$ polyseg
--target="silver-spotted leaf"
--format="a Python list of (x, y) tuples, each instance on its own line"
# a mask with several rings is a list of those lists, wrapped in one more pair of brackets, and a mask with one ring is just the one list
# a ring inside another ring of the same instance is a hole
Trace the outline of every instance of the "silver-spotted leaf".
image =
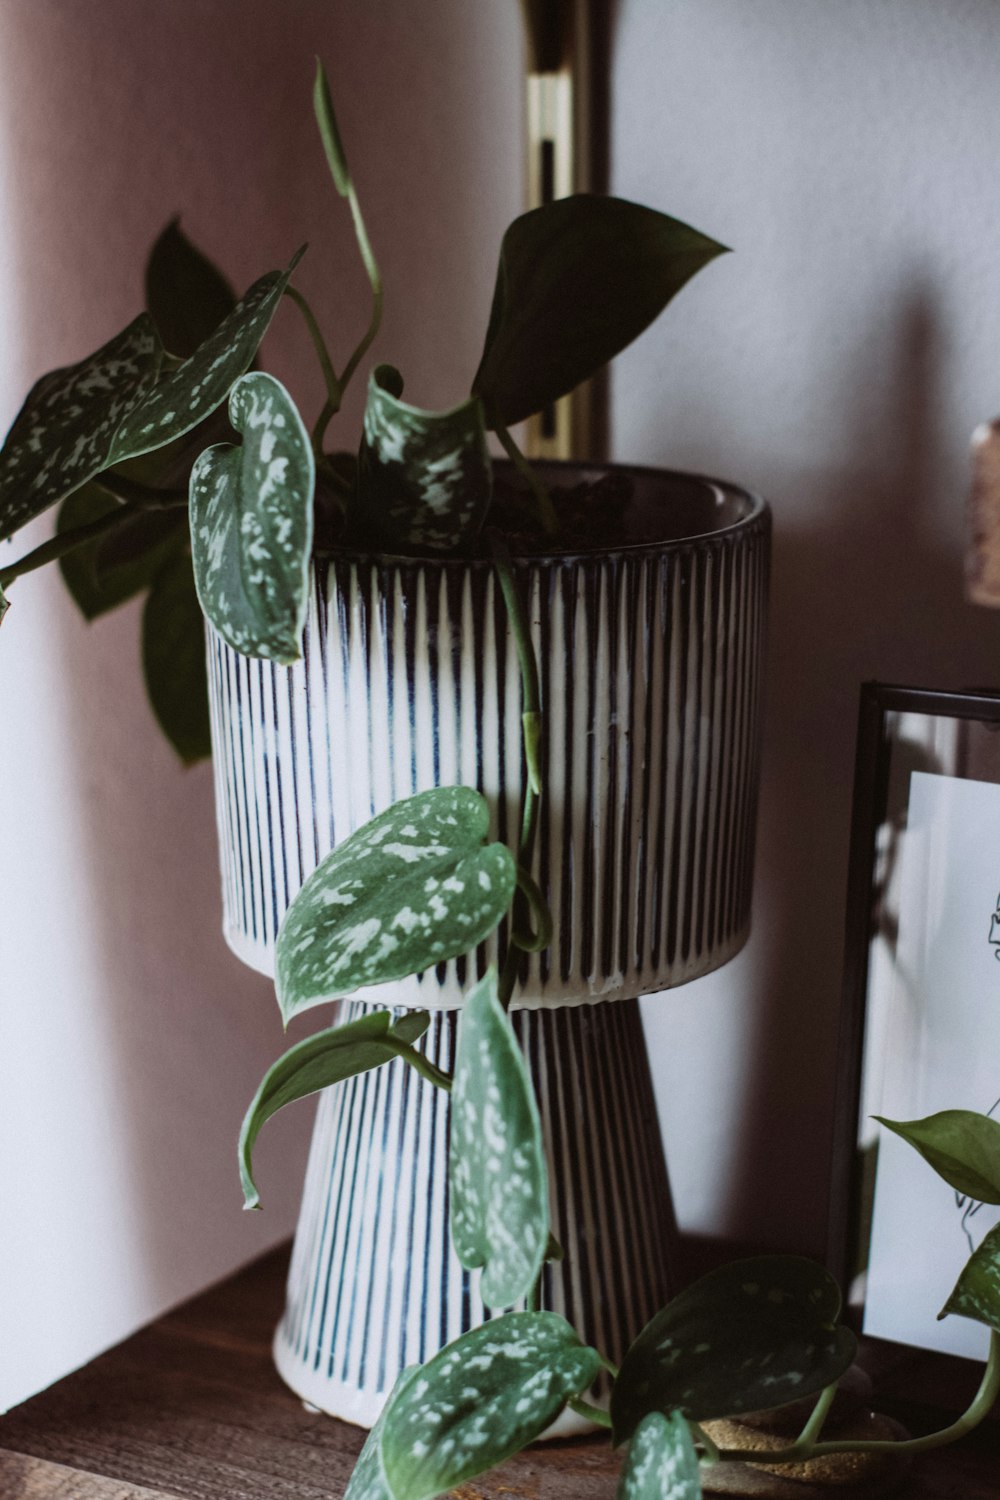
[(172, 557), (157, 575), (144, 605), (142, 624), (142, 662), (147, 693), (159, 726), (185, 765), (191, 765), (212, 755), (206, 664), (204, 621), (195, 591), (190, 558), (185, 550)]
[(400, 1372), (383, 1409), (366, 1440), (350, 1478), (343, 1500), (395, 1500), (386, 1480), (381, 1450), (382, 1439), (387, 1417), (393, 1403), (405, 1387), (419, 1371), (419, 1366), (409, 1366)]
[(948, 1314), (957, 1314), (985, 1324), (995, 1331), (1000, 1332), (1000, 1223), (988, 1232), (965, 1266), (954, 1289), (938, 1316), (942, 1318)]
[(241, 654), (287, 663), (298, 658), (307, 605), (313, 528), (314, 459), (310, 439), (290, 395), (273, 376), (254, 372), (238, 379), (229, 400), (230, 421), (243, 436), (242, 445), (220, 444), (206, 450), (192, 468), (189, 505), (195, 578), (202, 609), (221, 636)]
[(917, 1120), (905, 1122), (876, 1117), (885, 1126), (913, 1146), (945, 1181), (957, 1191), (976, 1200), (993, 1205), (1000, 1204), (1000, 1122), (977, 1112), (962, 1110), (948, 1110)]
[(555, 201), (518, 217), (505, 232), (484, 352), (471, 389), (483, 398), (489, 424), (508, 426), (540, 410), (593, 375), (643, 331), (690, 278), (726, 248), (687, 225), (644, 206), (615, 198), (578, 194)]
[(145, 312), (100, 349), (77, 364), (50, 372), (33, 385), (0, 450), (0, 541), (109, 466), (117, 433), (154, 387), (164, 352), (151, 317)]
[(528, 1071), (508, 1018), (498, 1000), (495, 972), (491, 970), (477, 985), (464, 1004), (460, 1022), (453, 1084), (449, 1162), (449, 1208), (451, 1235), (459, 1261), (467, 1268), (483, 1267), (481, 1291), (486, 1306), (503, 1309), (529, 1293), (543, 1265), (548, 1238), (548, 1182), (540, 1119)]
[(680, 1412), (675, 1411), (667, 1415), (653, 1411), (644, 1416), (633, 1434), (616, 1494), (617, 1500), (698, 1500), (702, 1493), (699, 1463), (688, 1423)]
[(276, 1112), (287, 1105), (392, 1059), (397, 1054), (390, 1040), (411, 1044), (427, 1030), (430, 1017), (424, 1010), (406, 1014), (393, 1023), (390, 1011), (378, 1011), (316, 1034), (293, 1046), (268, 1069), (244, 1118), (238, 1145), (238, 1158), (246, 1209), (259, 1208), (260, 1202), (252, 1171), (252, 1152), (261, 1128)]
[(189, 358), (156, 384), (142, 403), (120, 424), (108, 462), (112, 463), (156, 449), (194, 428), (224, 402), (235, 380), (249, 368), (303, 250), (299, 251), (284, 272), (270, 272), (254, 283), (243, 298)]
[(382, 1463), (393, 1500), (431, 1500), (507, 1459), (532, 1441), (559, 1415), (568, 1400), (586, 1390), (602, 1369), (597, 1351), (582, 1344), (566, 1320), (554, 1313), (524, 1312), (504, 1315), (466, 1333), (439, 1353), (413, 1376), (388, 1408), (381, 1438)]
[(835, 1281), (821, 1266), (798, 1256), (765, 1256), (739, 1261), (713, 1271), (682, 1292), (649, 1322), (629, 1349), (612, 1390), (611, 1409), (615, 1442), (627, 1441), (647, 1412), (678, 1409), (696, 1421), (775, 1407), (819, 1391), (837, 1379), (853, 1360), (857, 1342), (851, 1332), (837, 1323), (842, 1299)]
[(480, 794), (465, 787), (440, 787), (398, 802), (344, 840), (311, 874), (288, 908), (276, 942), (276, 991), (285, 1023), (298, 1012), (372, 984), (400, 979), (470, 950), (492, 932), (510, 905), (516, 881), (515, 861), (504, 845), (486, 843), (490, 810)]
[(426, 411), (403, 402), (398, 395), (400, 386), (391, 367), (379, 366), (370, 379), (359, 462), (357, 495), (349, 520), (352, 540), (383, 551), (452, 551), (472, 543), (482, 526), (492, 495), (492, 469), (488, 451), (482, 403), (476, 397), (444, 413)]

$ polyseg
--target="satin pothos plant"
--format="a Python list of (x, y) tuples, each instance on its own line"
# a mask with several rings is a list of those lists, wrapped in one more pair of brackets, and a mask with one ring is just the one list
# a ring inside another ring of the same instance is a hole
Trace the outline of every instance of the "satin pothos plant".
[[(143, 594), (143, 655), (152, 703), (165, 730), (186, 761), (208, 752), (202, 615), (235, 650), (284, 663), (299, 655), (317, 516), (336, 541), (386, 553), (492, 554), (521, 665), (525, 780), (517, 849), (490, 840), (491, 808), (472, 788), (442, 786), (395, 804), (342, 842), (307, 880), (287, 910), (276, 947), (276, 995), (286, 1024), (303, 1011), (469, 952), (506, 921), (503, 969), (486, 973), (464, 1001), (453, 1076), (444, 1075), (418, 1048), (428, 1014), (374, 1011), (296, 1042), (267, 1072), (242, 1124), (238, 1159), (247, 1208), (259, 1207), (251, 1154), (262, 1125), (281, 1107), (397, 1058), (451, 1094), (449, 1218), (454, 1250), (464, 1267), (481, 1272), (483, 1300), (497, 1315), (399, 1378), (349, 1482), (348, 1500), (430, 1500), (501, 1462), (540, 1435), (567, 1405), (604, 1427), (626, 1452), (619, 1491), (624, 1500), (691, 1500), (704, 1465), (745, 1455), (720, 1452), (702, 1425), (710, 1418), (817, 1397), (798, 1442), (752, 1459), (782, 1464), (852, 1445), (823, 1443), (820, 1431), (838, 1380), (853, 1358), (854, 1336), (839, 1323), (840, 1293), (823, 1268), (796, 1257), (764, 1257), (719, 1270), (679, 1295), (638, 1334), (619, 1370), (539, 1301), (543, 1263), (561, 1253), (549, 1215), (548, 1171), (535, 1095), (508, 1017), (522, 953), (548, 945), (552, 920), (529, 872), (541, 783), (542, 706), (532, 643), (503, 534), (494, 524), (490, 432), (521, 471), (538, 533), (551, 539), (560, 522), (551, 497), (520, 454), (508, 428), (571, 390), (629, 343), (723, 246), (674, 219), (617, 199), (576, 196), (521, 216), (506, 231), (481, 361), (467, 398), (442, 413), (404, 403), (402, 375), (387, 363), (372, 370), (358, 450), (329, 448), (328, 430), (380, 327), (383, 291), (321, 67), (313, 99), (334, 187), (348, 203), (373, 296), (366, 333), (338, 373), (311, 307), (292, 281), (302, 250), (236, 300), (225, 281), (172, 223), (156, 243), (147, 271), (147, 310), (86, 360), (43, 377), (31, 391), (0, 453), (0, 541), (58, 505), (56, 535), (0, 570), (0, 614), (20, 577), (55, 559), (88, 619)], [(987, 1201), (1000, 1201), (1000, 1125), (963, 1114), (904, 1128), (949, 1180)], [(325, 377), (326, 400), (310, 427), (281, 383), (253, 365), (268, 325), (285, 299), (301, 312)], [(946, 1308), (1000, 1328), (1000, 1235), (996, 1231), (973, 1256)], [(982, 1391), (965, 1419), (913, 1448), (947, 1440), (974, 1423), (995, 1397), (1000, 1373), (996, 1331)], [(612, 1382), (607, 1409), (587, 1396), (602, 1371)]]

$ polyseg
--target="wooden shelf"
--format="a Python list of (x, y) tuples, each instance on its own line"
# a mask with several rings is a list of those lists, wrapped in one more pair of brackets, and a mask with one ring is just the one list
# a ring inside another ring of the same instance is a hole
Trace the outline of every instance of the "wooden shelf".
[[(270, 1361), (270, 1339), (280, 1312), (288, 1248), (270, 1255), (159, 1320), (0, 1420), (0, 1500), (340, 1500), (364, 1436), (361, 1431), (310, 1411), (279, 1381)], [(619, 1461), (598, 1439), (541, 1445), (457, 1493), (462, 1500), (613, 1500)], [(954, 1407), (977, 1382), (978, 1368), (966, 1362), (913, 1354), (883, 1344), (866, 1347), (866, 1360), (886, 1398), (878, 1404), (903, 1417), (916, 1432), (941, 1423), (936, 1403)], [(993, 1423), (960, 1446), (928, 1455), (902, 1485), (906, 1500), (996, 1500), (1000, 1492), (1000, 1433)], [(935, 1408), (915, 1404), (913, 1392), (922, 1390)]]

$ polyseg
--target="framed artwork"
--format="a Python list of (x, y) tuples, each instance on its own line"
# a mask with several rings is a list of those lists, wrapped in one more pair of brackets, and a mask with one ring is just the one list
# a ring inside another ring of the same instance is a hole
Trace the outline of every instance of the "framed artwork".
[(1000, 692), (957, 693), (869, 683), (861, 691), (847, 903), (843, 1005), (838, 1060), (836, 1139), (831, 1188), (829, 1266), (860, 1310), (862, 1331), (876, 1337), (973, 1358), (986, 1358), (988, 1330), (962, 1317), (936, 1318), (971, 1251), (1000, 1217), (1000, 1210), (965, 1198), (943, 1183), (909, 1145), (877, 1124), (873, 1115), (908, 1121), (956, 1107), (1000, 1116)]

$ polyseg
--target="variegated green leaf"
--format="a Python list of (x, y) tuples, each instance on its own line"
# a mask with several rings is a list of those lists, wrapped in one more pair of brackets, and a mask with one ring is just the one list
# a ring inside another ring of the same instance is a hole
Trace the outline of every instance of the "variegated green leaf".
[(696, 1421), (779, 1406), (821, 1390), (838, 1379), (853, 1359), (857, 1343), (851, 1331), (837, 1324), (842, 1299), (835, 1281), (820, 1265), (796, 1256), (767, 1256), (738, 1261), (715, 1270), (679, 1294), (645, 1326), (628, 1351), (612, 1390), (611, 1413), (616, 1443), (629, 1439), (647, 1412), (678, 1409)]
[(367, 1437), (349, 1481), (343, 1500), (395, 1500), (389, 1488), (383, 1465), (381, 1447), (388, 1414), (403, 1390), (419, 1372), (419, 1366), (409, 1366), (400, 1372), (378, 1419)]
[(680, 1412), (676, 1411), (667, 1416), (659, 1412), (649, 1412), (639, 1424), (630, 1442), (626, 1461), (617, 1490), (617, 1500), (698, 1500), (702, 1493), (699, 1463), (688, 1423)]
[(991, 1205), (1000, 1204), (1000, 1122), (977, 1112), (962, 1110), (948, 1110), (917, 1120), (905, 1122), (875, 1116), (885, 1126), (913, 1146), (945, 1181), (959, 1193)]
[(164, 352), (151, 317), (144, 312), (117, 336), (80, 363), (45, 374), (31, 390), (0, 451), (0, 541), (110, 465), (117, 432), (154, 388)]
[(156, 449), (189, 431), (224, 402), (235, 380), (249, 368), (303, 250), (299, 251), (286, 271), (268, 273), (253, 284), (244, 297), (190, 357), (156, 385), (138, 408), (133, 410), (119, 427), (108, 462), (112, 463)]
[(211, 756), (211, 738), (206, 665), (204, 621), (195, 592), (190, 558), (184, 550), (167, 562), (155, 579), (142, 612), (142, 658), (145, 683), (151, 706), (162, 730), (186, 766)]
[(344, 840), (312, 873), (288, 908), (276, 942), (276, 990), (284, 1021), (303, 1010), (368, 985), (400, 979), (472, 949), (495, 928), (512, 901), (516, 878), (514, 859), (503, 844), (486, 844), (490, 811), (480, 794), (465, 787), (441, 787), (398, 802)]
[[(186, 547), (188, 528), (185, 510), (146, 510), (125, 521), (120, 528), (74, 549), (58, 560), (65, 584), (86, 619), (91, 620), (113, 609), (150, 586), (171, 556)], [(66, 497), (58, 510), (57, 533), (63, 533), (85, 525), (122, 507), (94, 480)]]
[(152, 248), (145, 271), (146, 305), (155, 322), (165, 346), (175, 357), (186, 358), (194, 353), (232, 311), (236, 303), (236, 297), (226, 278), (188, 238), (181, 229), (179, 218), (174, 218), (159, 235)]
[(310, 439), (290, 395), (273, 376), (254, 372), (236, 381), (229, 402), (230, 421), (243, 436), (243, 445), (220, 444), (203, 452), (191, 470), (190, 516), (195, 579), (202, 608), (218, 632), (237, 652), (287, 663), (298, 658), (307, 605), (313, 528), (314, 459)]
[(985, 1324), (1000, 1333), (1000, 1223), (991, 1229), (967, 1262), (952, 1293), (939, 1314), (939, 1319), (949, 1314), (957, 1314)]
[(505, 1315), (462, 1335), (422, 1367), (407, 1383), (388, 1407), (381, 1439), (382, 1461), (392, 1500), (427, 1500), (439, 1496), (517, 1453), (556, 1419), (568, 1400), (587, 1389), (602, 1369), (597, 1351), (582, 1344), (566, 1320), (554, 1313), (524, 1312)]
[(404, 1015), (394, 1023), (390, 1011), (378, 1011), (314, 1035), (295, 1045), (271, 1066), (262, 1081), (244, 1119), (238, 1145), (239, 1164), (246, 1210), (261, 1206), (252, 1173), (252, 1151), (263, 1124), (284, 1106), (390, 1060), (396, 1055), (393, 1040), (412, 1045), (427, 1029), (430, 1017), (425, 1010)]
[(370, 379), (359, 465), (357, 500), (348, 520), (353, 540), (384, 551), (451, 551), (471, 543), (480, 530), (492, 496), (492, 474), (481, 402), (476, 397), (446, 412), (429, 412), (399, 400), (402, 383), (391, 366), (378, 366)]
[(528, 1071), (508, 1018), (498, 1000), (495, 971), (488, 972), (464, 1003), (460, 1024), (453, 1085), (449, 1164), (450, 1182), (449, 1212), (452, 1238), (458, 1258), (466, 1268), (484, 1267), (480, 1292), (489, 1308), (508, 1307), (530, 1291), (542, 1267), (548, 1238), (548, 1184), (540, 1120)]

